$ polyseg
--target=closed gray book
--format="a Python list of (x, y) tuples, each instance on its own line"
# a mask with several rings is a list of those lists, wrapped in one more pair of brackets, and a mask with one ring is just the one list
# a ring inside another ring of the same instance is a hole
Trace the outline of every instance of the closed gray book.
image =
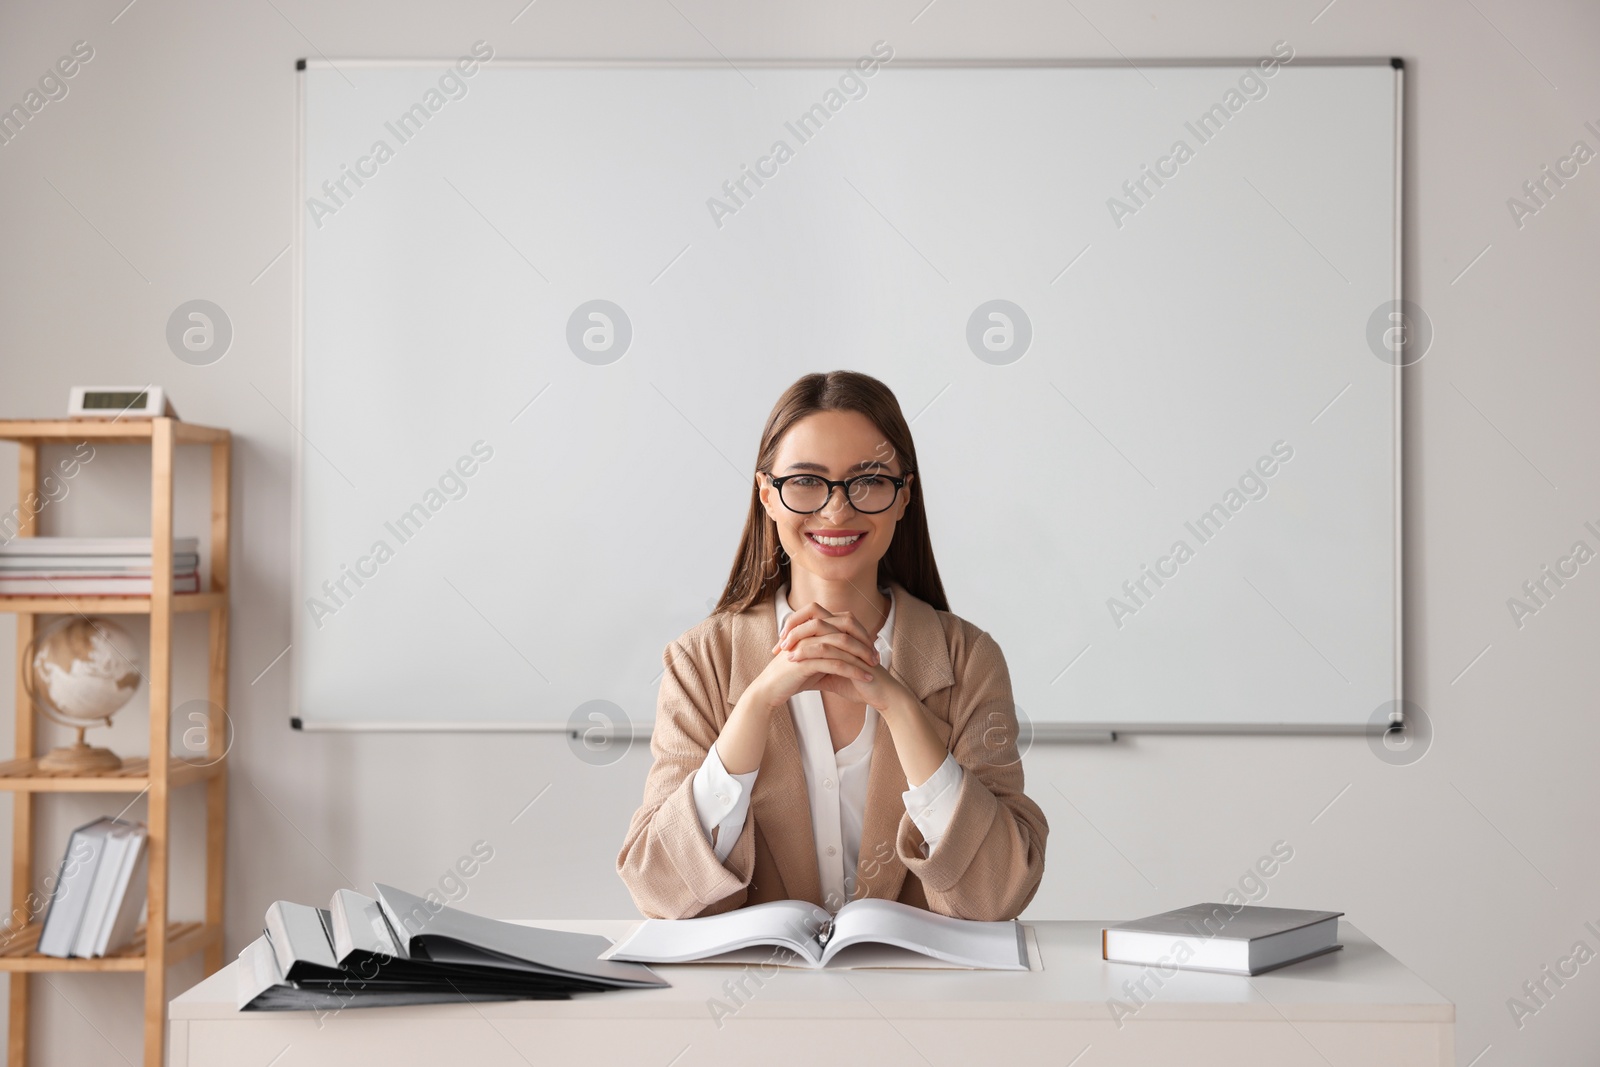
[[(0, 547), (0, 556), (11, 557), (39, 555), (63, 555), (92, 557), (99, 555), (136, 555), (148, 557), (153, 553), (152, 539), (147, 537), (90, 537), (39, 536), (15, 539)], [(193, 555), (198, 552), (199, 542), (197, 537), (174, 537), (172, 542), (175, 555)]]
[[(35, 555), (19, 556), (0, 553), (0, 574), (12, 575), (27, 574), (71, 574), (81, 572), (96, 574), (122, 573), (149, 577), (152, 572), (152, 560), (149, 555), (91, 556), (51, 555)], [(174, 555), (173, 564), (174, 573), (182, 573), (199, 569), (199, 555), (192, 553)]]
[(1102, 930), (1102, 958), (1108, 961), (1243, 975), (1254, 975), (1342, 948), (1337, 939), (1339, 912), (1279, 908), (1248, 905), (1234, 906), (1208, 902), (1110, 926)]

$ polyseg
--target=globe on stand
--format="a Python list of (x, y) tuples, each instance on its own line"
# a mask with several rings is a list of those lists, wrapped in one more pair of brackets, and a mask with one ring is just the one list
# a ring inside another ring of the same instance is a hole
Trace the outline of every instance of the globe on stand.
[(82, 775), (100, 774), (121, 769), (122, 759), (108, 749), (88, 745), (84, 739), (87, 728), (100, 725), (111, 726), (112, 716), (132, 699), (143, 677), (141, 665), (134, 655), (121, 650), (133, 647), (131, 638), (121, 627), (107, 619), (67, 616), (41, 629), (30, 643), (22, 660), (24, 688), (36, 708), (47, 718), (78, 731), (76, 743), (51, 750), (37, 762), (41, 771)]

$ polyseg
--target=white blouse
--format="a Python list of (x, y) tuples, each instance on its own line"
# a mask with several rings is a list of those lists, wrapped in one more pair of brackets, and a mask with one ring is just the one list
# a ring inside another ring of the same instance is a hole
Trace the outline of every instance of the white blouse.
[[(835, 753), (820, 690), (809, 690), (796, 693), (788, 702), (799, 742), (811, 809), (811, 818), (824, 906), (832, 913), (849, 901), (854, 891), (872, 751), (877, 725), (877, 711), (869, 703), (860, 735)], [(736, 775), (727, 772), (713, 743), (695, 776), (692, 789), (699, 820), (719, 862), (725, 862), (742, 830), (749, 806), (749, 796), (759, 769)], [(923, 855), (929, 855), (948, 825), (965, 771), (951, 753), (927, 781), (901, 793), (907, 812), (924, 837)], [(892, 590), (883, 589), (890, 597), (890, 610), (875, 643), (883, 668), (889, 669), (895, 608)], [(787, 601), (788, 583), (778, 589), (775, 599), (778, 632), (793, 610)]]

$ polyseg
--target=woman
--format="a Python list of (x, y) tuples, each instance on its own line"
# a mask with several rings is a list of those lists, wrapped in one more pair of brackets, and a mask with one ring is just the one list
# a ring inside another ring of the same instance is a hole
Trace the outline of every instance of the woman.
[(1014, 919), (1034, 896), (1042, 877), (1048, 825), (1039, 805), (1025, 795), (1007, 663), (992, 636), (949, 611), (933, 558), (910, 432), (891, 390), (867, 374), (838, 371), (802, 377), (781, 396), (763, 430), (750, 509), (730, 578), (714, 613), (668, 645), (643, 803), (632, 819), (616, 865), (638, 908), (649, 918), (689, 918), (779, 899), (804, 899), (834, 912), (854, 897), (884, 897), (963, 919)]

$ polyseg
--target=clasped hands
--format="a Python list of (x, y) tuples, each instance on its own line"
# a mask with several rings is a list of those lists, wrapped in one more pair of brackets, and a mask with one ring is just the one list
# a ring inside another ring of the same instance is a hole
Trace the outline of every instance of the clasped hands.
[(895, 699), (910, 694), (903, 684), (881, 662), (873, 637), (851, 612), (834, 613), (814, 602), (789, 614), (771, 651), (775, 658), (762, 673), (771, 676), (767, 694), (774, 707), (800, 691), (817, 690), (834, 693), (850, 701), (869, 704), (882, 713)]

